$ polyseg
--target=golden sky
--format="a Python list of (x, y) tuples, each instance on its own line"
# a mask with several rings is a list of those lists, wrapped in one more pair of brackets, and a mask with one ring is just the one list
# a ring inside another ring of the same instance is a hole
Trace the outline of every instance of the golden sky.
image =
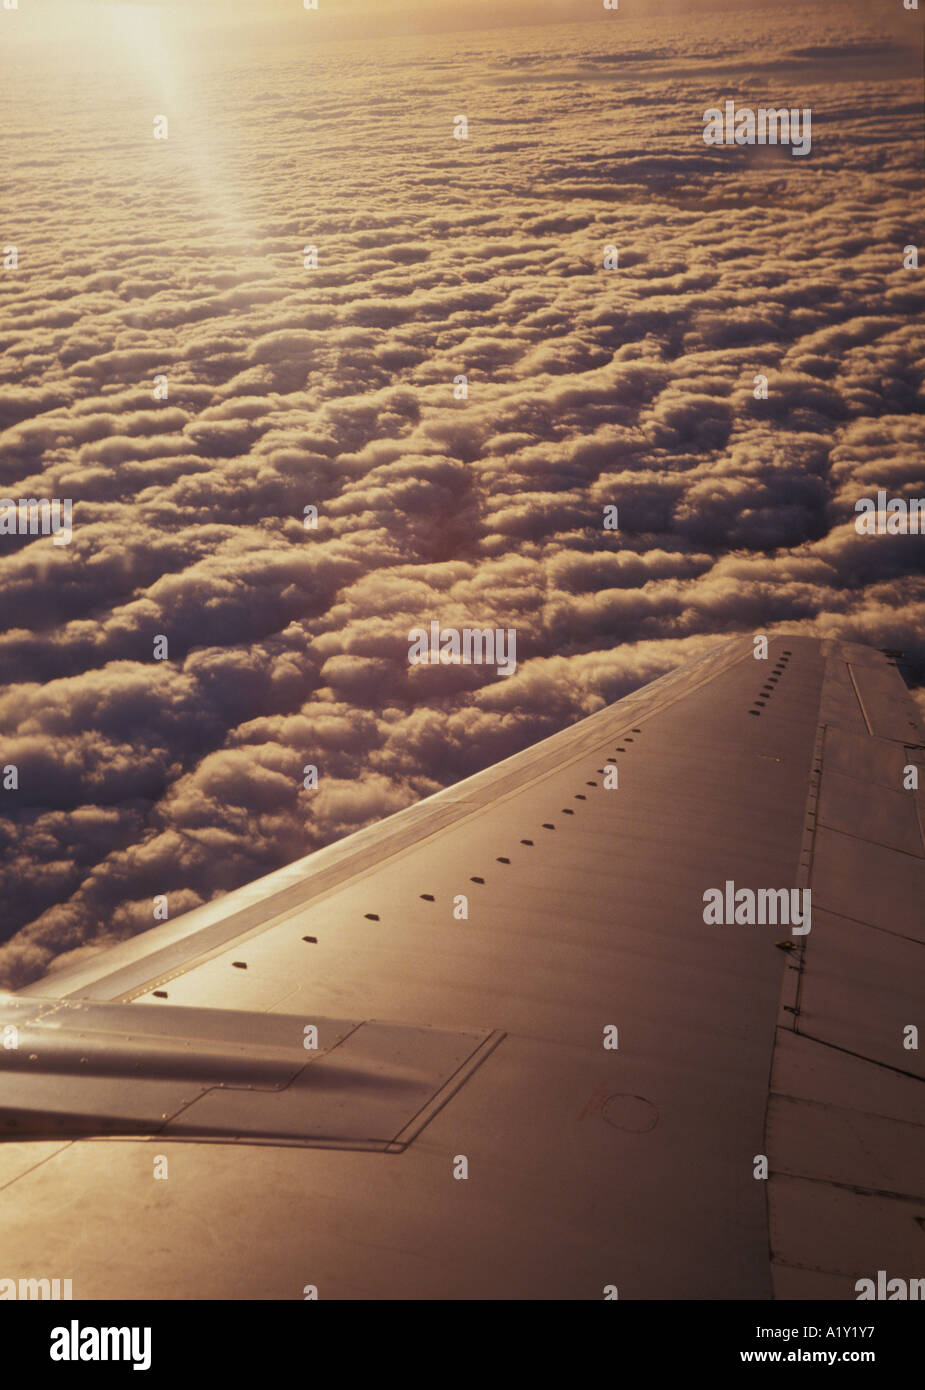
[[(82, 34), (91, 39), (116, 20), (123, 28), (137, 20), (140, 25), (157, 17), (162, 25), (225, 34), (234, 29), (304, 31), (306, 24), (321, 39), (373, 38), (414, 33), (564, 22), (604, 22), (617, 19), (642, 20), (657, 14), (683, 17), (719, 9), (761, 8), (765, 0), (619, 0), (618, 11), (605, 11), (602, 0), (467, 0), (463, 5), (446, 0), (318, 0), (318, 10), (308, 12), (299, 0), (146, 0), (23, 0), (15, 21), (36, 38), (78, 42)], [(811, 0), (802, 8), (826, 6), (827, 0)]]

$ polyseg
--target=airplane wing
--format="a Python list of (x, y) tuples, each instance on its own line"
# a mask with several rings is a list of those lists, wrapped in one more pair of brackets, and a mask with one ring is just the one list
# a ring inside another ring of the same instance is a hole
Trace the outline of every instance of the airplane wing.
[(736, 638), (538, 745), (265, 878), (0, 1000), (0, 1276), (71, 1279), (74, 1298), (346, 1298), (854, 1298), (858, 1278), (917, 1275), (925, 1214), (925, 1072), (917, 1039), (925, 993), (923, 733), (901, 675), (887, 655), (862, 646), (796, 636), (771, 638), (767, 660), (754, 659), (752, 641)]

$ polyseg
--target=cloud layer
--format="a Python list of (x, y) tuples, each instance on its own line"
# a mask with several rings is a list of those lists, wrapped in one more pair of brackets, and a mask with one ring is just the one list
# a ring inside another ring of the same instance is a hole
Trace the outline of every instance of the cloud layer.
[[(94, 66), (92, 41), (68, 81), (32, 50), (12, 79), (16, 126), (3, 140), (15, 208), (0, 230), (20, 263), (0, 273), (0, 495), (74, 499), (74, 538), (1, 537), (0, 763), (19, 767), (19, 790), (2, 792), (0, 889), (6, 910), (0, 981), (17, 988), (67, 951), (117, 939), (152, 925), (152, 897), (167, 894), (171, 916), (384, 815), (563, 726), (733, 632), (786, 630), (832, 634), (905, 649), (925, 672), (925, 584), (921, 537), (858, 537), (852, 521), (858, 496), (923, 496), (922, 271), (904, 268), (904, 248), (920, 240), (920, 18), (884, 6), (836, 27), (818, 12), (702, 17), (683, 26), (633, 21), (303, 49), (275, 44), (202, 53), (128, 44), (118, 68)], [(725, 101), (813, 107), (813, 153), (704, 145), (702, 112)], [(483, 667), (409, 668), (407, 630), (434, 619), (448, 626), (515, 627), (519, 669), (503, 682)], [(153, 139), (154, 115), (168, 115), (169, 139)], [(319, 789), (302, 788), (305, 765), (319, 767)], [(602, 527), (609, 505), (619, 508), (619, 532)], [(468, 116), (468, 140), (452, 137), (457, 115)]]

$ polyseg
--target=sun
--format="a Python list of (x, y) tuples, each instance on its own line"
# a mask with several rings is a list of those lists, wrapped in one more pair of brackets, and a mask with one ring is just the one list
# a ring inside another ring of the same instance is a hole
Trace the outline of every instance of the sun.
[(189, 29), (187, 8), (142, 0), (46, 0), (41, 6), (23, 8), (17, 14), (17, 36), (25, 45), (38, 45), (51, 56), (64, 47), (72, 57), (77, 68), (86, 69), (98, 64), (107, 68), (156, 75), (163, 81), (168, 78), (182, 51), (185, 31)]

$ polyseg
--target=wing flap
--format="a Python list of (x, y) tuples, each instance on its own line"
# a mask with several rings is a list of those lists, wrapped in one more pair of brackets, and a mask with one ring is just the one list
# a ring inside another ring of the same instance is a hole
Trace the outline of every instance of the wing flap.
[[(890, 1276), (916, 1277), (925, 1212), (921, 1157), (925, 1149), (925, 1062), (908, 1026), (918, 1024), (925, 991), (925, 848), (922, 833), (923, 789), (910, 786), (903, 772), (919, 755), (908, 743), (920, 737), (917, 715), (897, 669), (878, 653), (829, 643), (821, 708), (823, 734), (817, 815), (809, 838), (814, 926), (790, 967), (774, 1052), (767, 1142), (770, 1165), (769, 1200), (774, 1286), (777, 1297), (856, 1297), (856, 1284), (890, 1265)], [(835, 715), (847, 690), (846, 672), (865, 731), (861, 732), (853, 711)]]

